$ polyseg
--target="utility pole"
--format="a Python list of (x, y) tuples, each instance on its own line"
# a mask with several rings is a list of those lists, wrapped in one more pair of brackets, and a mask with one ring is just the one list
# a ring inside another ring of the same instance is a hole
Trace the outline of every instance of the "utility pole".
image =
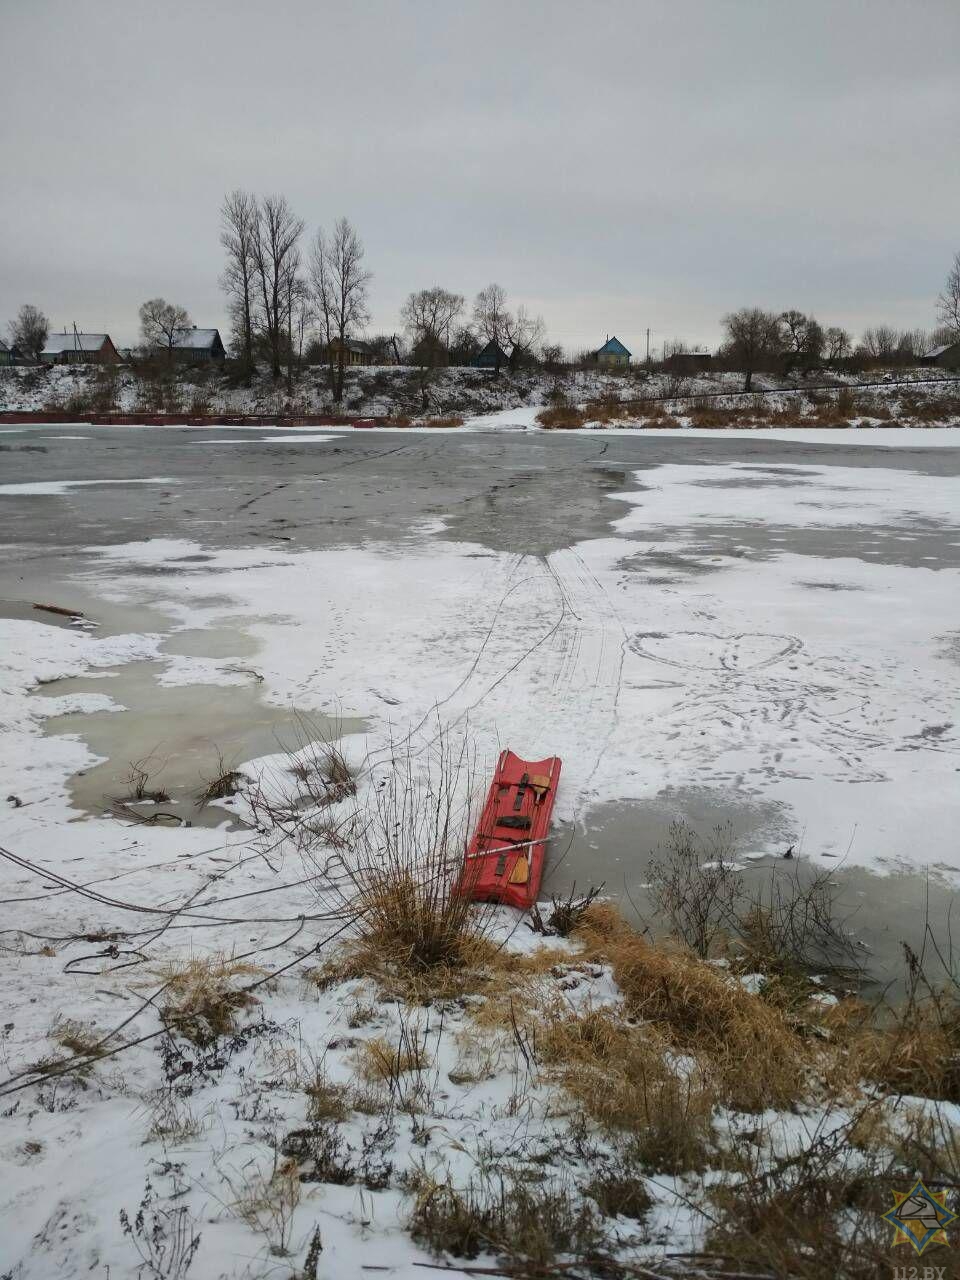
[(650, 329), (651, 328), (647, 327), (646, 332), (646, 363), (649, 364), (650, 358)]

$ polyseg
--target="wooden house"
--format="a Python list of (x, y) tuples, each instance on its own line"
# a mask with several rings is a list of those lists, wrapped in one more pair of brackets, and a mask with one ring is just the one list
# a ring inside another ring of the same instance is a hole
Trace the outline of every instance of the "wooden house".
[(631, 353), (617, 337), (613, 336), (607, 339), (603, 346), (592, 354), (593, 361), (601, 366), (613, 368), (628, 366), (631, 358)]
[(40, 355), (41, 362), (48, 364), (88, 363), (107, 364), (121, 363), (121, 357), (108, 334), (81, 333), (75, 330), (68, 332), (61, 333), (51, 333)]
[(497, 370), (508, 365), (508, 356), (496, 340), (490, 340), (470, 362), (471, 367)]
[(191, 364), (206, 363), (225, 359), (225, 350), (218, 328), (200, 328), (193, 326), (178, 333), (172, 347), (161, 346), (152, 348), (151, 355), (158, 356), (171, 355), (176, 363)]
[(711, 367), (712, 358), (709, 352), (673, 352), (664, 361), (664, 367), (671, 372), (690, 375), (706, 371)]
[(919, 360), (919, 364), (960, 371), (960, 340), (951, 343), (942, 345), (928, 352)]
[[(344, 357), (343, 362), (345, 366), (367, 366), (376, 364), (376, 354), (370, 344), (359, 340), (346, 339), (343, 344)], [(339, 364), (340, 350), (340, 343), (339, 339), (333, 339), (330, 344), (330, 357), (332, 362)]]

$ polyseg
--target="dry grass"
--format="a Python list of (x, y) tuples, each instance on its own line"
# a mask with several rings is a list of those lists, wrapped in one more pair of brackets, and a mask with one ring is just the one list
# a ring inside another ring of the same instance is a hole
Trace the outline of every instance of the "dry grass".
[(259, 1003), (253, 995), (238, 985), (238, 980), (262, 975), (265, 971), (256, 966), (220, 955), (168, 962), (157, 966), (153, 973), (164, 983), (161, 1015), (166, 1026), (175, 1033), (201, 1046), (210, 1044), (220, 1037), (234, 1032), (236, 1014)]
[(414, 1031), (408, 1031), (395, 1046), (383, 1036), (365, 1042), (356, 1050), (356, 1062), (361, 1076), (369, 1083), (389, 1083), (405, 1073), (424, 1071), (431, 1063), (425, 1047), (425, 1037)]
[(294, 1215), (302, 1194), (298, 1163), (292, 1158), (282, 1158), (278, 1155), (269, 1171), (243, 1169), (242, 1173), (221, 1173), (232, 1194), (231, 1208), (251, 1229), (263, 1235), (267, 1242), (270, 1254), (276, 1257), (288, 1257)]
[(721, 1101), (732, 1108), (750, 1111), (792, 1106), (805, 1092), (809, 1052), (778, 1009), (749, 992), (727, 974), (686, 951), (652, 946), (634, 932), (610, 904), (593, 904), (578, 932), (590, 957), (610, 964), (630, 1014), (655, 1026), (675, 1049), (707, 1057)]
[(541, 411), (537, 416), (537, 422), (545, 429), (565, 429), (569, 430), (581, 428), (590, 418), (589, 414), (570, 404), (556, 404)]
[(457, 415), (448, 415), (428, 418), (417, 423), (417, 425), (429, 428), (456, 428), (462, 426), (464, 422), (464, 417)]
[(449, 1179), (439, 1180), (423, 1170), (410, 1181), (415, 1200), (407, 1225), (412, 1235), (438, 1257), (474, 1258), (483, 1251), (499, 1257), (507, 1274), (521, 1280), (545, 1280), (558, 1274), (556, 1267), (560, 1255), (569, 1255), (585, 1263), (599, 1262), (604, 1242), (603, 1226), (593, 1206), (567, 1187), (531, 1184), (509, 1169), (494, 1177), (475, 1176), (465, 1186), (457, 1188)]
[(712, 1119), (715, 1101), (707, 1076), (695, 1059), (689, 1058), (681, 1065), (672, 1057), (668, 1041), (653, 1028), (626, 1025), (620, 1013), (600, 1009), (574, 1015), (567, 1006), (556, 1004), (546, 1012), (536, 1038), (537, 1053), (559, 1083), (602, 1126), (631, 1134), (630, 1149), (634, 1162), (651, 1171), (674, 1174), (706, 1168), (712, 1146)]

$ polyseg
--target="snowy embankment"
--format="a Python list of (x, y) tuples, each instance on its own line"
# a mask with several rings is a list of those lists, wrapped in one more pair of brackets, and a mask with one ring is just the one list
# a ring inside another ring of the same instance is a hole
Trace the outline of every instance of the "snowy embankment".
[[(816, 420), (845, 388), (860, 407), (858, 416), (893, 421), (920, 413), (928, 422), (959, 421), (957, 376), (948, 371), (926, 368), (868, 371), (860, 375), (823, 370), (807, 377), (755, 374), (752, 393), (742, 394), (743, 374), (717, 371), (684, 376), (635, 368), (623, 373), (597, 369), (501, 371), (498, 376), (489, 371), (457, 367), (428, 371), (392, 366), (348, 369), (343, 400), (335, 404), (324, 367), (306, 366), (289, 386), (260, 372), (249, 385), (237, 385), (221, 369), (177, 369), (173, 390), (164, 380), (168, 371), (159, 368), (148, 378), (127, 367), (116, 369), (80, 365), (0, 370), (0, 412), (63, 411), (68, 422), (72, 413), (192, 413), (199, 416), (242, 414), (280, 416), (340, 413), (366, 418), (390, 417), (411, 420), (440, 415), (476, 416), (543, 406), (561, 396), (572, 405), (610, 406), (621, 400), (637, 402), (640, 416), (643, 402), (663, 402), (662, 410), (686, 425), (691, 412), (764, 412)], [(935, 412), (943, 400), (944, 414)]]

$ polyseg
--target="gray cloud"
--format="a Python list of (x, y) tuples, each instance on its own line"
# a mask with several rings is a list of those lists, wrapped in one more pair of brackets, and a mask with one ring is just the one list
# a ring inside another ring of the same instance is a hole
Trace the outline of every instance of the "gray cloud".
[(0, 150), (3, 180), (0, 318), (28, 299), (42, 306), (54, 323), (110, 330), (121, 343), (135, 339), (138, 303), (157, 292), (186, 304), (198, 323), (223, 323), (217, 210), (226, 189), (284, 192), (311, 229), (347, 212), (365, 238), (373, 280), (374, 329), (393, 328), (406, 292), (437, 281), (470, 295), (493, 279), (544, 314), (550, 334), (571, 348), (617, 333), (638, 352), (647, 325), (655, 336), (715, 342), (724, 310), (746, 304), (812, 309), (826, 323), (932, 326), (935, 297), (959, 243), (960, 9), (955, 0), (810, 0), (803, 5), (757, 0), (642, 3), (493, 0), (469, 7), (442, 0), (363, 0), (351, 6), (284, 0), (269, 6), (241, 1), (167, 4), (6, 0), (0, 6)]

